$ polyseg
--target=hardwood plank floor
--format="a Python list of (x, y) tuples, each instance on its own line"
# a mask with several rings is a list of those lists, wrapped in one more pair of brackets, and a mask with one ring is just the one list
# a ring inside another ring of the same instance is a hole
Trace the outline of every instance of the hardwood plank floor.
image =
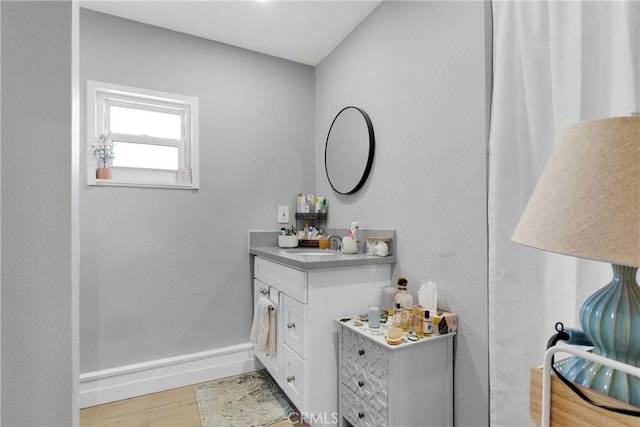
[[(87, 427), (123, 426), (130, 427), (201, 427), (200, 417), (195, 394), (195, 385), (180, 388), (87, 408), (80, 410), (80, 426)], [(308, 425), (286, 420), (268, 427), (289, 427), (293, 425), (303, 427)]]

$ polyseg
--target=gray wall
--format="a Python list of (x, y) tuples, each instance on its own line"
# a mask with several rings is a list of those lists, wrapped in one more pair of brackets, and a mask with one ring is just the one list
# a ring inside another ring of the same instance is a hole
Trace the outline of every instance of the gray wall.
[(1, 426), (68, 426), (77, 421), (77, 413), (73, 408), (73, 397), (77, 380), (77, 360), (73, 338), (72, 275), (72, 180), (72, 2), (2, 2), (1, 7), (1, 65), (2, 110), (1, 193), (1, 332), (2, 345)]
[(80, 42), (80, 76), (83, 87), (87, 79), (195, 96), (200, 100), (200, 191), (104, 187), (87, 187), (85, 176), (81, 176), (80, 211), (81, 230), (80, 311), (81, 373), (248, 342), (252, 312), (247, 229), (276, 229), (277, 205), (291, 204), (298, 191), (311, 192), (315, 189), (314, 126), (314, 68), (119, 18), (81, 9)]
[[(384, 2), (333, 52), (316, 68), (317, 192), (329, 196), (329, 226), (348, 227), (351, 221), (358, 220), (363, 228), (392, 228), (397, 230), (397, 262), (393, 275), (394, 283), (400, 273), (408, 275), (409, 289), (415, 293), (421, 283), (431, 280), (438, 284), (440, 305), (458, 313), (460, 321), (455, 360), (455, 420), (457, 425), (488, 425), (487, 240), (486, 209), (486, 176), (487, 66), (491, 60), (490, 50), (484, 45), (491, 27), (485, 16), (485, 3), (474, 2)], [(372, 119), (376, 138), (376, 156), (371, 176), (364, 188), (354, 196), (338, 197), (332, 193), (322, 167), (325, 137), (334, 115), (346, 105), (355, 105), (366, 110)]]

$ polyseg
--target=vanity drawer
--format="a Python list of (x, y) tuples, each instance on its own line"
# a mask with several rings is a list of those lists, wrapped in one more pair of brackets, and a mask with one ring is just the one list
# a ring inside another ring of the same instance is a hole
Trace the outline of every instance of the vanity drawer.
[(264, 259), (259, 257), (254, 257), (254, 274), (256, 278), (271, 286), (274, 286), (282, 292), (294, 298), (303, 303), (307, 303), (307, 273), (303, 271), (298, 270), (273, 262)]
[(308, 359), (308, 330), (307, 326), (308, 322), (308, 313), (307, 306), (292, 298), (285, 294), (283, 297), (282, 311), (283, 321), (283, 341), (295, 352), (303, 359)]
[(308, 367), (308, 362), (304, 361), (288, 347), (284, 344), (284, 367), (282, 388), (296, 408), (301, 412), (308, 412), (308, 399), (309, 393), (307, 389), (307, 379), (309, 378)]
[(357, 366), (387, 383), (388, 365), (388, 353), (379, 345), (372, 340), (355, 333), (348, 328), (342, 328), (342, 364), (341, 368), (349, 368), (349, 366)]
[(345, 419), (355, 427), (387, 427), (387, 407), (375, 408), (368, 404), (351, 390), (343, 384), (340, 385), (340, 412)]

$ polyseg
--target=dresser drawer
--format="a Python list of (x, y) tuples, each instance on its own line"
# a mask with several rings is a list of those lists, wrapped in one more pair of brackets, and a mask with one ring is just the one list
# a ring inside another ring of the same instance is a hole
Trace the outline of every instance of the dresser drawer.
[(356, 395), (375, 408), (387, 408), (388, 404), (388, 383), (385, 373), (384, 378), (380, 378), (358, 365), (352, 361), (345, 361), (340, 370), (340, 379), (343, 384), (353, 391)]
[(345, 419), (355, 427), (387, 427), (387, 408), (374, 408), (368, 404), (351, 390), (343, 384), (340, 385), (340, 412)]
[(283, 317), (283, 341), (295, 352), (303, 359), (308, 359), (308, 314), (307, 306), (287, 295), (283, 295), (282, 315)]
[(363, 336), (359, 335), (347, 328), (342, 328), (342, 361), (343, 367), (349, 367), (349, 364), (357, 366), (370, 373), (374, 376), (386, 382), (387, 382), (388, 364), (388, 353), (379, 345), (372, 340), (364, 338)]
[(282, 292), (298, 300), (303, 303), (307, 303), (307, 273), (303, 271), (298, 270), (273, 262), (264, 259), (259, 257), (254, 257), (254, 277), (267, 284), (275, 287)]

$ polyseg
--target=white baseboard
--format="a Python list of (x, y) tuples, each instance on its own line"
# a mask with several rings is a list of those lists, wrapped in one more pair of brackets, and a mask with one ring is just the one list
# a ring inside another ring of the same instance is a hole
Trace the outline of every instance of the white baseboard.
[(248, 343), (207, 351), (151, 361), (104, 370), (80, 374), (80, 407), (83, 408), (166, 390), (181, 387), (256, 370), (262, 368), (254, 358), (253, 344)]

